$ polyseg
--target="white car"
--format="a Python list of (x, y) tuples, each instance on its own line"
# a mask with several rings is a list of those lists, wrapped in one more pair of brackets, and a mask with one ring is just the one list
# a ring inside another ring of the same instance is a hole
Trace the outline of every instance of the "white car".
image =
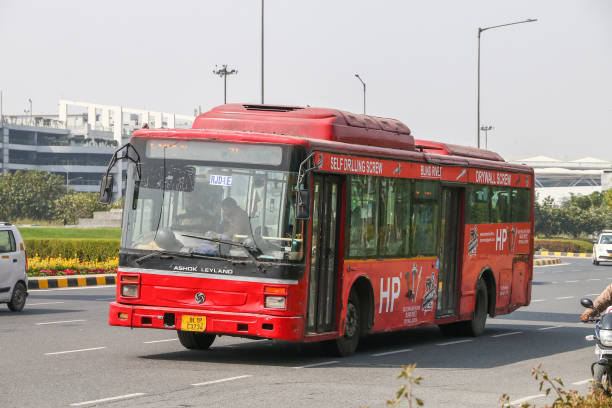
[(25, 244), (18, 230), (14, 225), (4, 222), (0, 222), (0, 303), (7, 303), (8, 307), (11, 311), (21, 311), (25, 306), (27, 295), (27, 258)]
[(612, 230), (604, 230), (598, 237), (594, 242), (593, 249), (593, 264), (598, 266), (600, 262), (612, 262)]

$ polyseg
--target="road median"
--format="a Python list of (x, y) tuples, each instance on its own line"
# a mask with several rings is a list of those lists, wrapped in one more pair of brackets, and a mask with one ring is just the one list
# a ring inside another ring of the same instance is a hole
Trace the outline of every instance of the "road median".
[(116, 274), (100, 274), (98, 275), (63, 276), (28, 277), (28, 289), (44, 289), (57, 288), (80, 287), (89, 286), (112, 285), (116, 283)]
[(590, 253), (585, 253), (563, 252), (541, 251), (537, 251), (536, 250), (535, 255), (545, 256), (564, 257), (584, 258), (588, 258), (592, 256), (592, 254)]

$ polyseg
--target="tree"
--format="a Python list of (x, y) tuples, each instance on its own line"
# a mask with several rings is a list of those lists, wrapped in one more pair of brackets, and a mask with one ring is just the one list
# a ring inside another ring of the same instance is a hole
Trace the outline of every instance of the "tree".
[(70, 224), (75, 224), (79, 218), (88, 218), (92, 217), (94, 211), (108, 211), (108, 206), (98, 203), (98, 193), (91, 193), (75, 192), (73, 191), (55, 200), (55, 205), (54, 218), (58, 221)]
[(20, 218), (27, 218), (37, 220), (48, 220), (52, 218), (55, 207), (54, 201), (66, 193), (66, 188), (64, 184), (64, 178), (59, 175), (52, 174), (48, 172), (36, 170), (32, 171), (19, 171), (4, 174), (0, 179), (0, 219), (8, 221), (14, 221)]

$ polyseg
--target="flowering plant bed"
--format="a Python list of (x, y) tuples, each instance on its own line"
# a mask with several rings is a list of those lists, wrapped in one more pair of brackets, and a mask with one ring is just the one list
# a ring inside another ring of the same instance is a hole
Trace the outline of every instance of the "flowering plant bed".
[(57, 257), (40, 257), (37, 255), (28, 258), (28, 276), (65, 276), (89, 274), (99, 274), (116, 273), (118, 265), (118, 258), (109, 259), (104, 261), (87, 261), (81, 260), (77, 257), (64, 258), (61, 255)]

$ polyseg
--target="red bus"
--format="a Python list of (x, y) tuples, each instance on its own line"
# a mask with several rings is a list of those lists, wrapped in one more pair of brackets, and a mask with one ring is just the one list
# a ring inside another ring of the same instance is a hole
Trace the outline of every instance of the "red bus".
[[(217, 335), (278, 339), (299, 342), (322, 342), (327, 349), (339, 355), (353, 354), (361, 337), (371, 333), (438, 325), (443, 333), (477, 336), (483, 332), (487, 316), (506, 314), (530, 303), (532, 278), (534, 174), (530, 167), (506, 163), (497, 153), (473, 148), (414, 139), (407, 127), (400, 121), (321, 108), (231, 104), (220, 106), (195, 118), (192, 129), (144, 129), (136, 131), (127, 145), (115, 153), (108, 170), (120, 159), (128, 159), (127, 180), (116, 297), (110, 306), (110, 325), (177, 330), (181, 344), (190, 349), (208, 349)], [(113, 181), (109, 172), (101, 184), (101, 201), (111, 201)]]

